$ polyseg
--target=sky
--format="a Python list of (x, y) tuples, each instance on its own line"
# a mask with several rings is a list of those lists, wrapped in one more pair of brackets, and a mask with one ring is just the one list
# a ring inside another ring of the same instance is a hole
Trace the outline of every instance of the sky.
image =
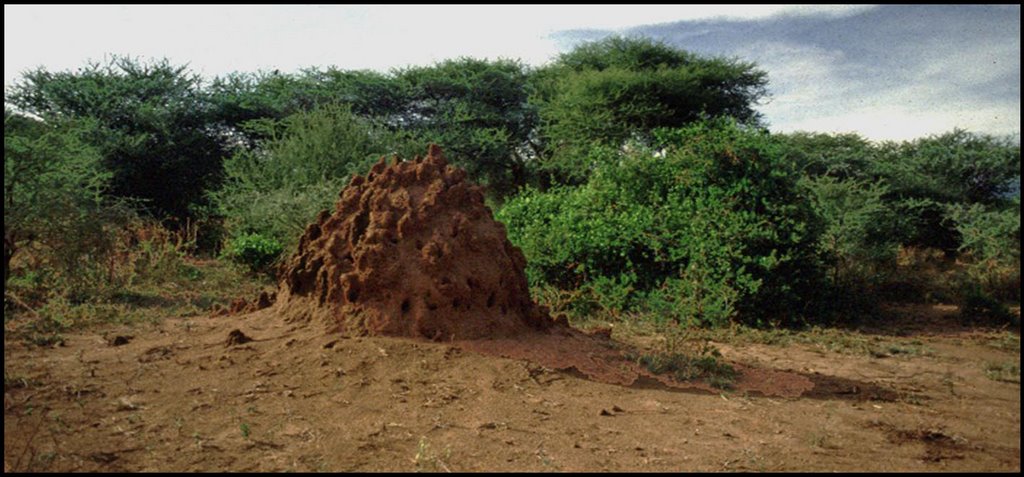
[(16, 82), (23, 72), (41, 66), (50, 71), (73, 70), (116, 54), (148, 59), (166, 58), (208, 78), (237, 71), (278, 70), (291, 73), (312, 66), (385, 71), (398, 67), (429, 64), (458, 56), (518, 59), (531, 66), (541, 66), (578, 44), (612, 35), (644, 36), (708, 56), (725, 56), (753, 62), (768, 73), (770, 96), (757, 107), (772, 131), (856, 132), (872, 140), (904, 140), (961, 129), (984, 134), (1011, 135), (1020, 142), (1020, 6), (936, 5), (826, 6), (744, 5), (407, 5), (205, 6), (201, 5), (129, 6), (50, 6), (4, 5), (4, 88)]

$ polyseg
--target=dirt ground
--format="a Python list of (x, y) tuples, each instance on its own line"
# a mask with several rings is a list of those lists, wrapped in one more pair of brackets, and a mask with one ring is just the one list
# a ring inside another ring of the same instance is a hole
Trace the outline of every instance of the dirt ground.
[(910, 322), (874, 331), (888, 342), (889, 351), (869, 354), (834, 352), (812, 344), (786, 345), (715, 343), (727, 361), (748, 370), (804, 376), (816, 386), (798, 397), (772, 397), (741, 391), (676, 390), (648, 382), (626, 387), (587, 380), (578, 373), (551, 370), (529, 362), (482, 355), (458, 346), (395, 338), (338, 338), (308, 326), (291, 325), (267, 312), (242, 316), (169, 319), (155, 325), (104, 328), (67, 336), (63, 346), (44, 348), (5, 337), (4, 471), (911, 471), (1020, 471), (1020, 379), (997, 380), (988, 375), (996, 362), (1020, 366), (1019, 335), (942, 325), (946, 311), (935, 307), (923, 311), (940, 317), (915, 330)]

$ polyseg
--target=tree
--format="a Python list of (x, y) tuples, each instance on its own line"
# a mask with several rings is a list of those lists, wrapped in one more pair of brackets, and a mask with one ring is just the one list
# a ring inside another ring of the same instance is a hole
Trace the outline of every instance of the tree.
[(80, 273), (79, 262), (90, 258), (94, 261), (111, 246), (110, 234), (103, 228), (122, 211), (103, 196), (112, 175), (102, 167), (100, 152), (89, 144), (88, 136), (94, 131), (95, 125), (89, 121), (79, 120), (44, 122), (22, 116), (5, 108), (4, 202), (5, 291), (13, 257), (21, 250), (38, 246), (39, 259), (66, 273)]
[(225, 161), (226, 179), (223, 187), (211, 194), (219, 213), (224, 216), (231, 236), (236, 238), (256, 234), (279, 244), (290, 250), (306, 227), (320, 211), (330, 207), (353, 174), (362, 173), (380, 157), (408, 151), (390, 131), (354, 114), (345, 105), (327, 105), (308, 112), (299, 112), (279, 121), (266, 120), (249, 123), (249, 128), (259, 128), (259, 136), (266, 137), (257, 148), (240, 150)]
[(395, 72), (395, 79), (408, 97), (400, 115), (392, 124), (411, 134), (425, 144), (431, 142), (441, 145), (450, 161), (466, 170), (473, 179), (486, 185), (490, 196), (499, 199), (506, 197), (528, 182), (527, 164), (531, 157), (525, 147), (536, 124), (535, 113), (528, 103), (528, 71), (520, 62), (505, 60), (492, 61), (461, 58), (425, 67), (412, 67)]
[(245, 145), (251, 147), (258, 141), (267, 138), (258, 136), (260, 129), (244, 128), (244, 124), (250, 121), (264, 119), (280, 120), (290, 115), (330, 104), (345, 104), (357, 115), (380, 120), (395, 127), (399, 126), (399, 116), (405, 108), (407, 101), (403, 90), (391, 76), (371, 71), (349, 71), (332, 68), (321, 70), (317, 68), (308, 68), (297, 74), (284, 74), (279, 72), (235, 73), (214, 79), (210, 87), (210, 98), (220, 124), (231, 133), (239, 136), (245, 141)]
[(948, 220), (948, 208), (958, 204), (969, 207), (973, 204), (994, 205), (1002, 202), (1020, 176), (1020, 145), (1012, 143), (1010, 139), (974, 134), (960, 129), (945, 134), (901, 143), (886, 143), (880, 146), (879, 160), (874, 163), (874, 175), (885, 179), (890, 186), (890, 193), (887, 197), (899, 214), (913, 219), (903, 240), (905, 244), (940, 248), (953, 255), (963, 242), (954, 224)]
[(760, 115), (752, 108), (766, 93), (767, 75), (752, 64), (725, 58), (706, 58), (647, 39), (614, 37), (582, 45), (559, 57), (552, 65), (537, 72), (533, 84), (536, 92), (530, 100), (538, 109), (541, 127), (537, 142), (542, 146), (540, 168), (553, 182), (575, 184), (582, 183), (597, 164), (595, 160), (607, 154), (594, 154), (594, 146), (617, 149), (630, 139), (650, 144), (654, 128), (678, 127), (705, 117), (729, 116), (746, 123), (756, 124)]
[(112, 174), (109, 191), (112, 196), (140, 199), (151, 214), (159, 218), (171, 217), (182, 218), (190, 216), (192, 207), (202, 202), (206, 191), (216, 185), (222, 177), (221, 158), (226, 155), (227, 141), (213, 126), (213, 112), (199, 77), (188, 72), (184, 66), (173, 66), (166, 60), (143, 63), (127, 57), (115, 57), (105, 64), (93, 63), (74, 72), (50, 72), (40, 68), (26, 73), (21, 81), (8, 89), (6, 99), (22, 111), (52, 121), (89, 118), (98, 125), (90, 143), (101, 153), (104, 167)]
[(837, 134), (798, 132), (794, 133), (776, 135), (785, 155), (801, 169), (804, 174), (812, 178), (827, 176), (842, 180), (872, 180), (877, 179), (873, 165), (878, 159), (879, 152), (873, 143), (855, 133)]
[(486, 185), (491, 198), (500, 199), (514, 192), (529, 181), (527, 164), (531, 156), (525, 146), (536, 125), (536, 117), (528, 102), (528, 69), (519, 62), (504, 60), (492, 61), (462, 58), (426, 66), (397, 69), (388, 74), (366, 71), (309, 68), (298, 74), (267, 73), (230, 75), (214, 81), (211, 95), (225, 127), (243, 139), (248, 147), (268, 137), (260, 136), (266, 129), (236, 127), (249, 121), (261, 119), (281, 119), (292, 114), (331, 104), (344, 105), (354, 114), (419, 142), (421, 152), (430, 142), (441, 145), (450, 161), (466, 170), (474, 180)]
[(858, 286), (867, 285), (884, 270), (894, 266), (899, 243), (895, 228), (897, 221), (891, 206), (883, 199), (889, 188), (884, 182), (852, 179), (839, 179), (831, 175), (803, 177), (800, 184), (822, 224), (818, 248), (829, 267), (831, 282), (840, 292), (854, 291)]

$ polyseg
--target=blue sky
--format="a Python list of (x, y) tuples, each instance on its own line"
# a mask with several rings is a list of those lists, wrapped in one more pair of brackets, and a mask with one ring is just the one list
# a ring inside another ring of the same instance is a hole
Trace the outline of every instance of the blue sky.
[(901, 6), (658, 5), (468, 6), (455, 5), (365, 6), (327, 5), (301, 6), (4, 6), (5, 85), (10, 85), (26, 70), (40, 65), (54, 71), (73, 69), (111, 54), (169, 59), (207, 77), (238, 71), (273, 69), (289, 72), (310, 66), (382, 70), (410, 65), (425, 65), (451, 57), (516, 58), (537, 67), (581, 42), (615, 34), (648, 36), (691, 51), (752, 61), (768, 72), (770, 98), (758, 107), (773, 131), (857, 132), (874, 140), (901, 140), (949, 131), (956, 127), (989, 134), (1020, 136), (1020, 6), (919, 5)]

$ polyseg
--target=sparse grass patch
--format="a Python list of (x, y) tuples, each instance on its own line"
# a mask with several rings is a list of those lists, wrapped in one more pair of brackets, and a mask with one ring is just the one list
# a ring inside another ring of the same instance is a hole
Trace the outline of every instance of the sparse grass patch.
[(438, 472), (442, 471), (450, 473), (451, 471), (446, 462), (451, 456), (451, 448), (446, 446), (444, 450), (441, 454), (432, 449), (425, 436), (421, 436), (417, 447), (417, 451), (413, 459), (417, 472)]
[(997, 336), (987, 336), (981, 339), (980, 341), (982, 345), (1004, 351), (1007, 351), (1019, 354), (1020, 352), (1020, 336), (1010, 332), (1002, 332)]
[(1020, 366), (1018, 362), (1003, 362), (1001, 363), (986, 363), (984, 368), (986, 377), (995, 381), (1020, 384)]
[(52, 290), (40, 293), (34, 288), (20, 289), (16, 282), (9, 293), (15, 296), (34, 297), (30, 303), (18, 298), (20, 304), (5, 304), (5, 323), (9, 336), (20, 338), (39, 346), (54, 346), (63, 343), (65, 333), (105, 324), (134, 325), (158, 322), (169, 317), (191, 317), (208, 313), (215, 304), (225, 305), (238, 296), (254, 296), (271, 282), (248, 274), (241, 267), (226, 261), (202, 260), (179, 257), (180, 265), (172, 268), (182, 273), (167, 273), (168, 267), (163, 267), (151, 274), (144, 269), (129, 282), (119, 287), (107, 287), (96, 289), (87, 297), (75, 297)]
[(703, 380), (712, 386), (719, 389), (730, 389), (735, 380), (737, 373), (733, 367), (723, 361), (721, 353), (715, 348), (705, 343), (696, 353), (682, 352), (675, 350), (679, 348), (679, 343), (669, 346), (667, 352), (660, 353), (656, 352), (639, 354), (627, 353), (627, 358), (647, 368), (653, 374), (669, 374), (678, 381)]
[[(712, 342), (739, 345), (759, 344), (780, 347), (807, 345), (822, 351), (843, 354), (872, 356), (877, 358), (931, 356), (936, 352), (918, 339), (887, 337), (838, 328), (820, 327), (816, 326), (801, 330), (786, 328), (759, 328), (738, 324), (717, 328), (684, 328), (676, 326), (659, 326), (652, 324), (652, 319), (641, 317), (613, 323), (616, 338), (643, 346), (656, 337), (661, 340), (685, 342)], [(1019, 349), (1019, 339), (1008, 333), (997, 342), (993, 342), (992, 346), (1004, 346), (1006, 350)], [(597, 319), (573, 325), (583, 328), (608, 326), (609, 322)], [(674, 338), (670, 335), (684, 336)]]
[(823, 449), (837, 449), (838, 447), (831, 442), (832, 435), (824, 431), (814, 431), (807, 436), (807, 442), (811, 447)]
[(5, 369), (4, 378), (4, 388), (5, 392), (12, 389), (26, 389), (39, 383), (25, 376), (9, 374)]

